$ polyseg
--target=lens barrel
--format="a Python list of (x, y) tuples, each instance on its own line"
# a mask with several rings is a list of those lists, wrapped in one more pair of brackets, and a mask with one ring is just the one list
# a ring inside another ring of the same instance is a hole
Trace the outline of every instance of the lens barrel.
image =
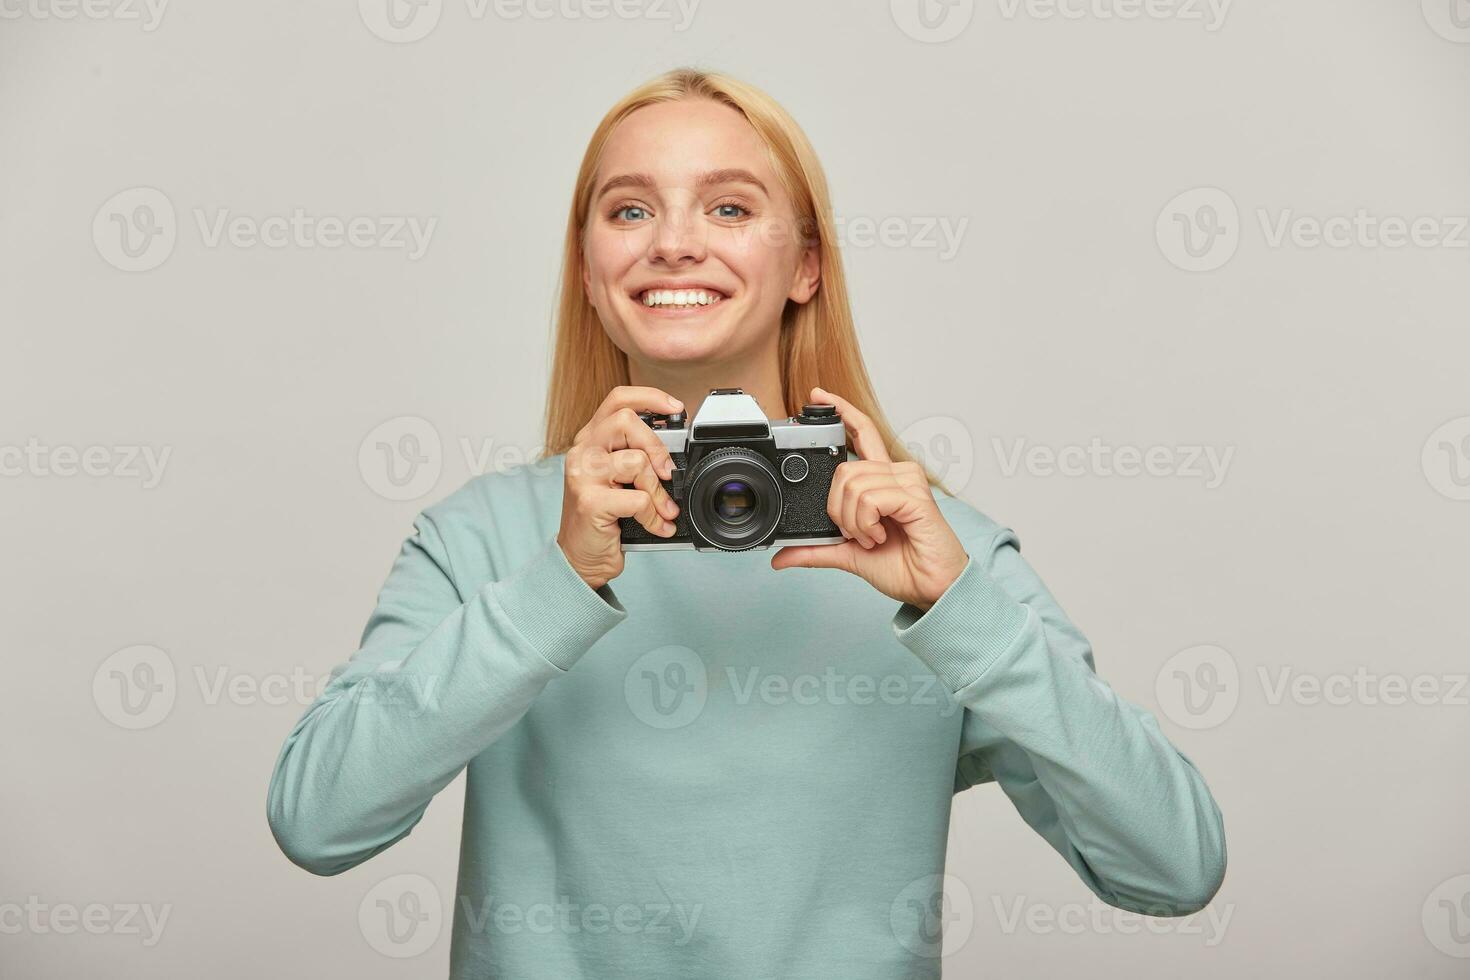
[(763, 542), (779, 524), (783, 506), (782, 492), (774, 468), (764, 456), (751, 450), (727, 446), (713, 451), (701, 459), (690, 475), (686, 497), (686, 506), (690, 520), (699, 534), (716, 547), (732, 551), (744, 550)]

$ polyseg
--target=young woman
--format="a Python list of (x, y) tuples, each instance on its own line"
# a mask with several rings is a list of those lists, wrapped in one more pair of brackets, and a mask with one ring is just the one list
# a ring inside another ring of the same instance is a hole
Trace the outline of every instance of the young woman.
[[(616, 104), (594, 133), (578, 175), (568, 227), (547, 428), (549, 464), (480, 477), (422, 514), (393, 566), (357, 651), (290, 733), (272, 777), (267, 814), (279, 845), (296, 864), (324, 876), (348, 870), (410, 833), (436, 792), (468, 769), (458, 887), (453, 902), (452, 977), (841, 977), (845, 979), (939, 976), (942, 877), (952, 794), (991, 779), (1099, 897), (1118, 907), (1171, 916), (1199, 910), (1218, 889), (1226, 862), (1221, 816), (1201, 776), (1144, 711), (1121, 700), (1094, 672), (1090, 647), (1019, 553), (1015, 534), (932, 484), (902, 450), (878, 408), (856, 344), (823, 174), (811, 147), (793, 120), (764, 93), (725, 76), (683, 69), (655, 79)], [(851, 441), (825, 503), (844, 543), (713, 554), (685, 550), (624, 554), (620, 517), (667, 537), (680, 509), (660, 485), (672, 458), (638, 412), (694, 412), (715, 387), (742, 387), (771, 418), (799, 414), (805, 401), (837, 405)]]

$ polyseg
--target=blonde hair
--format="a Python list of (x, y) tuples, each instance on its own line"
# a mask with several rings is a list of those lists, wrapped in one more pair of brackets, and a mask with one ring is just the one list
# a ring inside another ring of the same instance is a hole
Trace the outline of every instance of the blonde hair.
[[(566, 231), (552, 366), (546, 405), (545, 455), (553, 455), (569, 450), (577, 433), (613, 387), (629, 384), (627, 356), (609, 339), (585, 291), (582, 276), (582, 237), (592, 203), (593, 185), (604, 146), (618, 124), (637, 109), (653, 104), (692, 98), (708, 98), (739, 111), (753, 127), (769, 151), (771, 163), (795, 208), (798, 226), (821, 256), (818, 292), (804, 305), (789, 300), (783, 313), (780, 341), (781, 381), (785, 412), (796, 415), (816, 385), (841, 395), (871, 418), (894, 462), (912, 458), (894, 434), (877, 403), (858, 344), (836, 237), (827, 182), (814, 150), (795, 120), (769, 95), (752, 86), (722, 74), (680, 67), (657, 77), (630, 92), (605, 115), (591, 137), (579, 169)], [(930, 473), (929, 482), (949, 493)]]

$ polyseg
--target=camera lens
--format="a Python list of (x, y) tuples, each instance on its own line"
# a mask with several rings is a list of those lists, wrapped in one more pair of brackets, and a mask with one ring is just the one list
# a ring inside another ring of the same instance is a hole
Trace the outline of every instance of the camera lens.
[(784, 501), (776, 470), (763, 455), (745, 447), (723, 446), (711, 451), (691, 467), (686, 499), (686, 509), (697, 538), (723, 550), (742, 550), (760, 545), (775, 533), (781, 517)]
[(715, 512), (723, 522), (738, 525), (751, 519), (756, 509), (756, 498), (754, 489), (744, 480), (735, 479), (726, 482), (717, 489), (712, 502)]

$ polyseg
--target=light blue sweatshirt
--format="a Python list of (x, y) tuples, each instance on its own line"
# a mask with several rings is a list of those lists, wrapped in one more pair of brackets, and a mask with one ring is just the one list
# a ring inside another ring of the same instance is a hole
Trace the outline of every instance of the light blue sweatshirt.
[(267, 798), (270, 827), (290, 860), (319, 875), (343, 873), (409, 834), (436, 793), (468, 767), (451, 955), (453, 978), (840, 978), (850, 980), (939, 977), (940, 886), (953, 793), (992, 779), (1102, 901), (1149, 914), (1186, 914), (1205, 906), (1220, 885), (1227, 860), (1221, 815), (1199, 772), (1165, 738), (1151, 714), (1124, 701), (1094, 673), (1091, 648), (1019, 553), (1016, 535), (961, 501), (938, 493), (940, 509), (967, 549), (970, 563), (929, 611), (898, 603), (838, 569), (769, 569), (770, 553), (629, 552), (623, 574), (596, 591), (576, 575), (557, 545), (564, 456), (531, 467), (479, 477), (421, 514), (393, 566), (356, 652), (288, 735)]

